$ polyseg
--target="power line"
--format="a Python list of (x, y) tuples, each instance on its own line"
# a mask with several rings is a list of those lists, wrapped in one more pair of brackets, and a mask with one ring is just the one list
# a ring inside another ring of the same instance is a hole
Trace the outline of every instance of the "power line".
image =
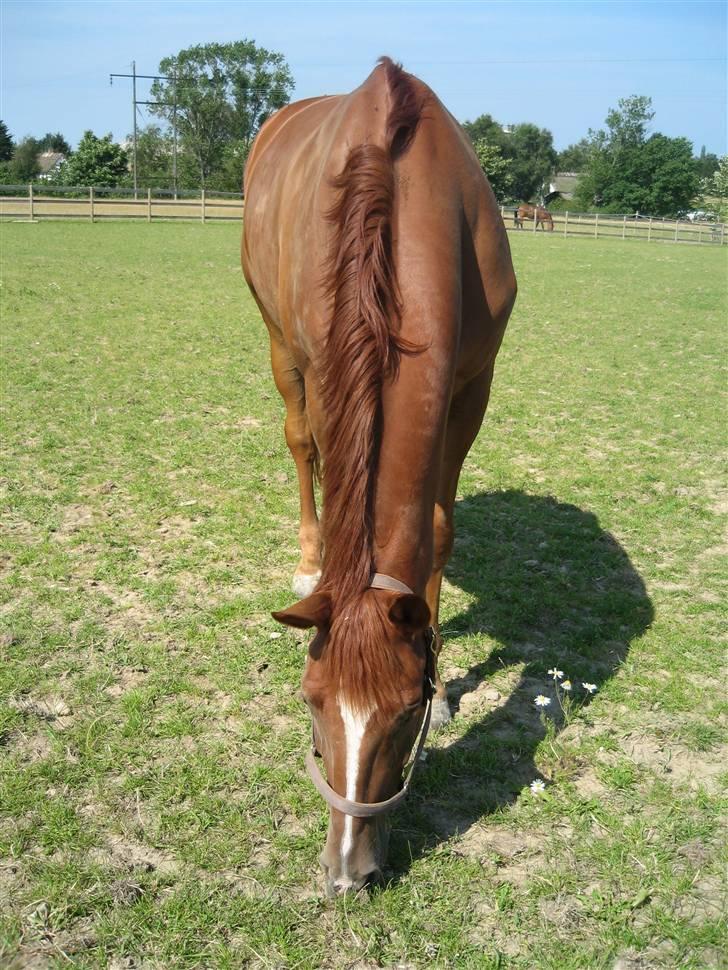
[(132, 78), (133, 126), (133, 183), (134, 195), (136, 199), (138, 187), (137, 166), (138, 140), (137, 133), (137, 105), (165, 106), (169, 107), (168, 102), (159, 102), (136, 99), (136, 79), (142, 79), (171, 81), (173, 85), (172, 122), (173, 136), (173, 184), (174, 198), (177, 199), (177, 147), (178, 143), (177, 132), (177, 89), (178, 79), (176, 74), (172, 76), (154, 75), (144, 75), (136, 73), (135, 61), (132, 61), (132, 74), (116, 73), (110, 73), (110, 85), (113, 85), (113, 78)]

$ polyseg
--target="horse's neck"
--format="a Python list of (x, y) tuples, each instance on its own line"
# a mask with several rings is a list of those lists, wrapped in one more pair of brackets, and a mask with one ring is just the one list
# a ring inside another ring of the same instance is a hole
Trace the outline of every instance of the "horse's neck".
[(377, 570), (396, 577), (416, 590), (423, 591), (432, 569), (433, 512), (439, 476), (443, 434), (449, 394), (449, 382), (446, 376), (437, 374), (437, 364), (427, 354), (403, 358), (398, 381), (385, 391), (383, 405), (384, 416), (375, 497), (374, 564)]

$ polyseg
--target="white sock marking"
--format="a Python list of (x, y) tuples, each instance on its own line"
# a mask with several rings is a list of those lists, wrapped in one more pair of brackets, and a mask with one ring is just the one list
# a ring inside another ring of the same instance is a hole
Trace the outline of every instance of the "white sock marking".
[[(367, 723), (371, 715), (371, 711), (362, 712), (353, 710), (344, 699), (337, 699), (345, 730), (346, 750), (346, 798), (350, 800), (356, 800), (356, 789), (359, 771), (360, 750)], [(341, 845), (342, 867), (342, 875), (344, 879), (348, 879), (348, 857), (353, 846), (353, 817), (346, 814), (344, 822), (344, 834)]]

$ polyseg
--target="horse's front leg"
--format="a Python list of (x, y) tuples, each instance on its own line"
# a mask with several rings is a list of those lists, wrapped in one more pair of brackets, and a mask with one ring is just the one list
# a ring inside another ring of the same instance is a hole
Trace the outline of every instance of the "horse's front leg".
[(461, 469), (468, 452), (480, 429), (489, 398), (493, 369), (492, 364), (461, 390), (452, 400), (448, 421), (443, 459), (434, 511), (433, 532), (433, 569), (426, 590), (426, 599), (430, 609), (435, 636), (434, 647), (437, 659), (435, 683), (431, 722), (433, 728), (439, 727), (450, 721), (451, 715), (446, 689), (439, 674), (439, 657), (442, 646), (442, 639), (439, 628), (439, 611), (441, 588), (444, 571), (452, 551), (454, 539), (454, 506)]
[(285, 435), (287, 444), (296, 465), (300, 500), (300, 520), (299, 537), (301, 558), (295, 570), (292, 585), (293, 592), (302, 598), (313, 592), (320, 578), (321, 556), (321, 539), (314, 492), (314, 472), (317, 460), (317, 449), (306, 410), (305, 384), (302, 377), (295, 365), (287, 348), (278, 337), (271, 333), (271, 357), (274, 380), (286, 406)]

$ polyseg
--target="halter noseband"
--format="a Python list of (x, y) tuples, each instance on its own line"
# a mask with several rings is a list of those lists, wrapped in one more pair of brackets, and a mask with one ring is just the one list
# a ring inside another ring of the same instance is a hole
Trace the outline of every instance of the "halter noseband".
[[(346, 815), (363, 818), (373, 817), (390, 811), (402, 802), (407, 795), (414, 771), (424, 748), (429, 729), (434, 691), (434, 629), (430, 626), (425, 632), (426, 659), (423, 695), (426, 699), (426, 709), (415, 752), (408, 772), (399, 791), (389, 799), (373, 803), (364, 803), (351, 800), (340, 795), (331, 787), (323, 776), (316, 762), (316, 758), (320, 756), (313, 737), (311, 749), (306, 753), (305, 764), (314, 786), (330, 806)], [(375, 573), (370, 582), (370, 588), (383, 589), (401, 593), (414, 594), (409, 586), (386, 574)]]

